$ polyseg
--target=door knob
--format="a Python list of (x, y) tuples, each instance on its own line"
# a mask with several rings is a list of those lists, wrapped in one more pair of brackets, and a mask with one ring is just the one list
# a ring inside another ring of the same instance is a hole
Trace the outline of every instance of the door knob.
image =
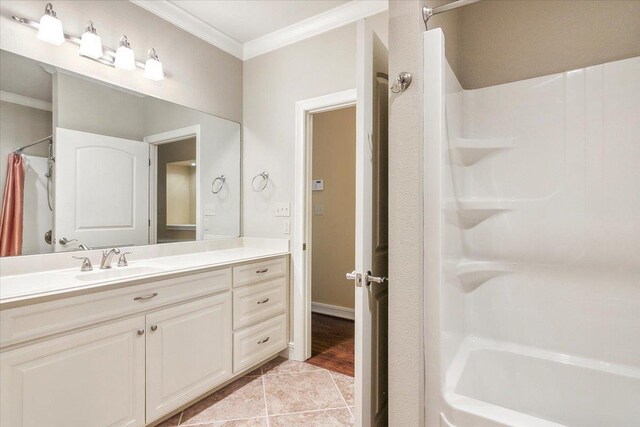
[(346, 274), (346, 279), (349, 280), (353, 280), (357, 283), (355, 283), (358, 287), (362, 286), (362, 275), (354, 270), (353, 272), (349, 273)]

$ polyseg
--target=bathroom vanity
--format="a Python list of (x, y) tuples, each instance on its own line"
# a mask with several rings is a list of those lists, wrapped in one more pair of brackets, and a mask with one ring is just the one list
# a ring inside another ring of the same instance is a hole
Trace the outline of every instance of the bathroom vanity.
[[(82, 272), (79, 267), (23, 274), (3, 275), (0, 281), (0, 325), (1, 405), (0, 424), (14, 427), (69, 426), (141, 426), (150, 425), (261, 364), (288, 347), (288, 310), (289, 258), (286, 244), (248, 246), (247, 239), (235, 239), (235, 243), (226, 243), (224, 249), (207, 250), (216, 243), (200, 242), (177, 244), (183, 253), (140, 259), (152, 253), (161, 254), (163, 246), (175, 252), (176, 245), (148, 246), (126, 266)], [(196, 251), (189, 253), (185, 245), (197, 247)], [(22, 271), (14, 265), (12, 273)], [(60, 258), (71, 254), (56, 254)]]

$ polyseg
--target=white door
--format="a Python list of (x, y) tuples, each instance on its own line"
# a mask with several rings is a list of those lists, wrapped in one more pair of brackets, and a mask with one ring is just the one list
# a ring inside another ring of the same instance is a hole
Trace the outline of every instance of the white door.
[(132, 318), (4, 352), (0, 356), (0, 405), (3, 409), (0, 413), (0, 425), (10, 427), (125, 427), (145, 426), (145, 357), (144, 316)]
[(147, 315), (147, 422), (153, 421), (193, 399), (230, 378), (232, 372), (231, 301), (230, 291), (221, 294), (163, 310)]
[[(56, 240), (55, 251), (62, 251), (76, 248), (79, 243), (95, 248), (132, 245), (148, 244), (148, 195), (149, 145), (145, 142), (118, 138), (66, 129), (57, 128), (55, 136), (55, 156), (56, 160), (55, 181), (55, 198), (54, 233)], [(78, 240), (64, 245), (58, 242), (62, 238)]]
[(389, 52), (364, 19), (358, 23), (357, 77), (356, 170), (356, 232), (355, 303), (355, 371), (356, 425), (367, 427), (387, 424), (387, 339), (388, 297), (386, 280), (388, 260), (388, 174), (387, 170), (388, 156), (387, 73)]

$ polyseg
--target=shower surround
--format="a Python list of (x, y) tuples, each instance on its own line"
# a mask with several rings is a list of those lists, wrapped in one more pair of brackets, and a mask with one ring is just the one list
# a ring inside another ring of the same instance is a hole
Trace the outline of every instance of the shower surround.
[(640, 119), (640, 56), (562, 73), (473, 90), (463, 90), (444, 57), (444, 36), (438, 28), (424, 34), (425, 106), (425, 235), (432, 237), (425, 242), (425, 321), (427, 424), (450, 426), (633, 426), (640, 417)]

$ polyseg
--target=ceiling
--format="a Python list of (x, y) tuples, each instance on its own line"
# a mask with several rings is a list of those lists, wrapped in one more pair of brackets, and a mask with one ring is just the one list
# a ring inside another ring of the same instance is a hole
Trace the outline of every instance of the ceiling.
[(240, 43), (245, 43), (327, 11), (348, 2), (348, 0), (271, 0), (267, 1), (245, 0), (218, 0), (211, 2), (196, 0), (170, 0), (174, 5), (222, 32)]
[(388, 9), (388, 0), (150, 0), (129, 0), (135, 4), (153, 13), (169, 22), (223, 50), (243, 60), (248, 59), (379, 13)]

